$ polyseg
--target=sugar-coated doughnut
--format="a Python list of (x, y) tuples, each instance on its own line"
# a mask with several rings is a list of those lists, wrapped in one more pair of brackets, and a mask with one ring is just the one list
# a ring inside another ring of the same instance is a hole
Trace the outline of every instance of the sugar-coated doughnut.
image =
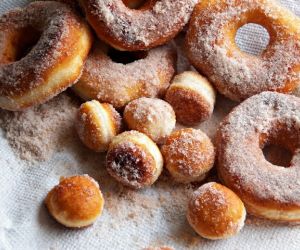
[(181, 123), (185, 125), (195, 125), (206, 120), (211, 116), (213, 112), (216, 99), (216, 94), (212, 86), (207, 79), (196, 72), (192, 71), (187, 71), (178, 75), (173, 79), (172, 83), (167, 91), (165, 98), (166, 101), (169, 102), (174, 109), (176, 116), (177, 120)]
[[(251, 97), (234, 109), (222, 123), (217, 134), (218, 168), (219, 175), (223, 182), (237, 194), (244, 202), (248, 212), (260, 217), (285, 222), (300, 222), (300, 154), (299, 150), (300, 144), (300, 99), (294, 96), (282, 94), (274, 92), (265, 92)], [(285, 148), (290, 151), (293, 156), (289, 166), (287, 168), (274, 165), (265, 159), (262, 149), (269, 145), (278, 145)]]
[(188, 205), (187, 218), (189, 223), (198, 234), (203, 237), (212, 240), (225, 239), (235, 235), (243, 228), (246, 215), (246, 211), (243, 203), (237, 195), (229, 189), (224, 186), (214, 182), (210, 182), (203, 185), (193, 193)]
[(129, 54), (125, 52), (118, 56), (126, 59), (130, 56), (136, 57), (137, 60), (127, 64), (115, 62), (109, 57), (110, 51), (113, 51), (103, 44), (98, 43), (86, 62), (82, 77), (79, 81), (73, 88), (76, 93), (85, 100), (97, 99), (101, 102), (111, 103), (115, 108), (121, 108), (131, 101), (140, 97), (160, 97), (164, 96), (167, 89), (174, 74), (176, 65), (176, 50), (171, 46), (164, 46), (153, 49), (147, 52), (132, 52)]
[(88, 21), (95, 31), (99, 38), (119, 50), (124, 50), (129, 51), (149, 49), (166, 43), (176, 36), (189, 20), (192, 11), (198, 0), (164, 0), (158, 1), (148, 0), (142, 8), (137, 10), (128, 8), (121, 0), (79, 0), (80, 4), (84, 10)]
[(166, 137), (172, 132), (175, 127), (176, 123), (176, 119), (174, 111), (172, 107), (166, 102), (162, 100), (154, 98), (150, 98), (142, 97), (131, 102), (125, 107), (124, 114), (124, 119), (128, 127), (132, 130), (136, 130), (145, 134), (151, 138), (154, 142), (159, 143), (163, 143)]
[(110, 144), (106, 159), (107, 170), (116, 180), (129, 187), (137, 189), (152, 185), (157, 179), (162, 172), (163, 164), (163, 159), (160, 150), (152, 140), (147, 136), (137, 131), (126, 131), (113, 138), (112, 143)]
[(82, 104), (78, 111), (76, 125), (77, 131), (80, 138), (85, 145), (91, 149), (97, 152), (103, 152), (107, 150), (110, 143), (113, 137), (120, 133), (122, 124), (121, 121), (122, 119), (119, 113), (114, 109), (112, 105), (105, 103), (100, 103), (95, 100)]
[(88, 226), (94, 223), (97, 218), (101, 215), (103, 209), (104, 201), (103, 197), (98, 184), (95, 180), (87, 175), (81, 175), (83, 176), (62, 177), (58, 185), (53, 188), (48, 194), (45, 201), (47, 207), (50, 213), (58, 222), (67, 227), (74, 228), (80, 228)]
[(12, 10), (0, 17), (0, 108), (16, 111), (24, 109), (33, 105), (43, 103), (64, 90), (77, 81), (81, 74), (84, 62), (90, 49), (92, 42), (92, 35), (86, 23), (73, 12), (71, 8), (64, 4), (52, 1), (45, 2), (36, 2), (30, 3), (27, 7)]
[[(223, 95), (237, 102), (264, 91), (274, 91), (286, 93), (292, 92), (300, 83), (300, 18), (278, 4), (277, 1), (269, 0), (203, 0), (196, 6), (191, 18), (186, 40), (187, 55), (193, 65), (209, 79)], [(270, 42), (266, 48), (261, 54), (256, 56), (248, 54), (240, 50), (235, 42), (235, 37), (238, 29), (247, 23), (256, 23), (266, 28), (270, 36)]]
[(215, 158), (215, 150), (213, 145), (208, 136), (199, 129), (187, 128), (175, 131), (167, 138), (166, 143), (162, 146), (162, 152), (164, 159), (165, 165), (168, 170), (173, 178), (178, 182), (187, 183), (197, 181), (202, 181), (206, 177), (209, 170), (213, 167)]

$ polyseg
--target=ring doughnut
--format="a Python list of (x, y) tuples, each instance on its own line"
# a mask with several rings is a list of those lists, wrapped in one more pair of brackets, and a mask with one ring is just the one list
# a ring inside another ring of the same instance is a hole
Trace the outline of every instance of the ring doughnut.
[(212, 240), (225, 239), (235, 235), (243, 228), (246, 215), (246, 211), (243, 203), (237, 195), (229, 189), (224, 186), (214, 182), (210, 182), (203, 185), (194, 192), (189, 202), (187, 216), (189, 223), (198, 234), (203, 237)]
[(103, 209), (104, 201), (103, 197), (98, 184), (95, 180), (87, 175), (83, 175), (81, 176), (75, 176), (64, 178), (63, 176), (60, 180), (59, 184), (52, 189), (48, 194), (45, 201), (47, 207), (50, 213), (58, 222), (67, 227), (74, 228), (80, 228), (88, 226), (94, 223), (97, 218), (101, 215)]
[(176, 116), (177, 120), (182, 124), (187, 125), (195, 125), (204, 121), (210, 118), (213, 112), (216, 99), (216, 94), (213, 88), (206, 78), (205, 78), (196, 72), (191, 71), (187, 71), (178, 75), (173, 79), (172, 83), (166, 93), (165, 99), (174, 109)]
[[(223, 182), (239, 196), (244, 202), (248, 212), (260, 217), (285, 222), (300, 222), (300, 156), (299, 152), (300, 142), (300, 99), (290, 95), (281, 94), (274, 92), (265, 92), (251, 97), (234, 109), (222, 123), (217, 134), (218, 168), (219, 175)], [(289, 150), (293, 155), (290, 164), (287, 168), (274, 165), (265, 159), (262, 149), (269, 145), (279, 145)]]
[(148, 136), (136, 131), (128, 131), (120, 134), (113, 138), (112, 143), (110, 144), (106, 159), (107, 169), (111, 176), (113, 177), (124, 185), (137, 189), (152, 185), (158, 178), (162, 171), (163, 165), (163, 159), (159, 149), (153, 141)]
[(205, 179), (209, 170), (213, 167), (215, 158), (215, 150), (213, 145), (208, 136), (199, 129), (186, 128), (180, 130), (174, 131), (167, 139), (165, 143), (162, 148), (162, 153), (164, 158), (165, 166), (168, 170), (171, 175), (175, 180), (179, 182), (186, 183), (198, 181), (201, 181)]
[[(33, 105), (43, 103), (64, 90), (71, 85), (75, 83), (80, 76), (82, 71), (84, 62), (90, 49), (92, 42), (92, 36), (88, 27), (69, 7), (61, 3), (48, 1), (50, 2), (34, 2), (22, 9), (16, 9), (8, 12), (0, 18), (0, 108), (16, 111), (24, 109)], [(24, 57), (25, 50), (33, 45), (32, 49)]]
[(174, 111), (172, 107), (168, 103), (164, 101), (159, 99), (142, 97), (131, 102), (125, 107), (124, 114), (124, 119), (128, 127), (132, 130), (136, 130), (145, 134), (151, 138), (154, 142), (159, 143), (163, 143), (166, 137), (169, 136), (175, 127), (176, 123), (176, 119)]
[[(73, 89), (79, 96), (85, 100), (95, 99), (105, 103), (110, 103), (116, 108), (121, 108), (131, 101), (141, 97), (160, 97), (164, 96), (167, 89), (174, 74), (176, 65), (176, 50), (171, 46), (164, 46), (153, 49), (147, 52), (120, 52), (121, 54), (103, 44), (98, 43), (90, 55), (85, 65), (82, 76), (77, 84), (74, 85)], [(113, 53), (117, 53), (118, 59), (123, 58), (126, 60), (131, 56), (138, 60), (129, 63), (122, 63), (114, 62), (109, 56), (114, 57)]]
[[(292, 92), (300, 83), (300, 18), (295, 15), (272, 0), (246, 0), (242, 1), (238, 0), (203, 0), (196, 6), (191, 18), (190, 25), (187, 33), (186, 42), (187, 55), (194, 67), (204, 74), (215, 85), (219, 92), (231, 99), (236, 101), (240, 101), (264, 91), (274, 91), (286, 93)], [(241, 51), (235, 43), (235, 37), (238, 29), (248, 23), (255, 23), (266, 28), (270, 36), (270, 42), (266, 49), (258, 56), (254, 56)]]
[(89, 148), (97, 152), (104, 152), (107, 150), (110, 143), (113, 137), (120, 133), (121, 129), (121, 121), (122, 119), (119, 113), (114, 109), (112, 105), (104, 103), (100, 103), (94, 100), (82, 104), (78, 111), (77, 118), (76, 128), (79, 136), (82, 142)]
[(94, 0), (79, 0), (80, 4), (84, 10), (88, 21), (95, 31), (99, 38), (118, 50), (124, 50), (128, 51), (143, 50), (155, 47), (166, 43), (176, 36), (188, 21), (195, 5), (198, 0), (183, 0), (179, 1), (169, 0), (165, 0), (157, 1), (149, 0), (143, 5), (141, 9), (131, 9), (127, 7), (122, 0), (104, 0), (100, 1)]

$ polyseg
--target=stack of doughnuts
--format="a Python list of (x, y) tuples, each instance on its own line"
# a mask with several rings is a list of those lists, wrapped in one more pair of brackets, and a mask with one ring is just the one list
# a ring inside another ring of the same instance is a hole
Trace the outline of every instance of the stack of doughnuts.
[[(228, 238), (238, 233), (243, 227), (247, 212), (260, 217), (282, 222), (300, 222), (300, 163), (299, 159), (300, 137), (300, 98), (288, 95), (300, 86), (300, 18), (280, 6), (273, 0), (179, 0), (100, 0), (56, 1), (36, 1), (24, 7), (10, 11), (0, 17), (0, 108), (17, 112), (45, 102), (70, 87), (83, 100), (78, 112), (76, 123), (77, 134), (85, 146), (98, 153), (106, 153), (106, 169), (115, 180), (132, 189), (148, 188), (158, 180), (165, 166), (169, 178), (183, 185), (190, 185), (197, 188), (191, 195), (187, 210), (187, 219), (194, 230), (203, 237), (214, 240)], [(104, 200), (98, 184), (94, 179), (86, 175), (64, 177), (48, 194), (45, 202), (50, 213), (57, 221), (68, 227), (79, 228), (91, 225), (102, 212)], [(256, 56), (245, 53), (236, 45), (235, 39), (238, 29), (248, 23), (256, 23), (265, 27), (270, 35), (270, 42), (263, 52)], [(202, 131), (195, 127), (176, 128), (176, 121), (185, 126), (196, 126), (209, 119), (213, 115), (217, 92), (234, 101), (244, 101), (228, 115), (222, 123), (213, 141)], [(263, 153), (264, 147), (272, 144), (284, 147), (294, 155), (288, 167), (278, 166), (267, 161)], [(176, 75), (177, 60), (175, 38), (186, 26), (186, 30), (179, 35), (185, 36), (185, 53), (191, 64), (190, 70)], [(213, 182), (205, 183), (214, 166), (223, 185)]]

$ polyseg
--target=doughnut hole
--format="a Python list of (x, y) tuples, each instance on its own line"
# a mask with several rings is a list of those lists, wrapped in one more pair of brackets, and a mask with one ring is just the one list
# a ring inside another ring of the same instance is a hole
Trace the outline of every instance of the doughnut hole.
[(130, 8), (131, 9), (139, 9), (145, 5), (145, 4), (149, 2), (153, 2), (154, 1), (144, 0), (122, 0), (126, 7)]
[(242, 51), (251, 55), (257, 56), (261, 54), (267, 47), (269, 45), (270, 39), (270, 35), (267, 29), (264, 27), (258, 24), (252, 23), (247, 23), (239, 28), (237, 31), (235, 38), (235, 42), (239, 49)]
[(123, 51), (119, 51), (113, 48), (109, 48), (107, 54), (111, 59), (112, 61), (126, 65), (139, 60), (146, 58), (148, 54), (146, 51), (137, 51), (133, 52)]

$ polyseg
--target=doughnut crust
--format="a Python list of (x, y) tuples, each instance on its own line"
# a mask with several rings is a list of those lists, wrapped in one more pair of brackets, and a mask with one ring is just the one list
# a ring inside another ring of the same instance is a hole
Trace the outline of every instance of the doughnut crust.
[(114, 136), (120, 133), (122, 125), (121, 121), (122, 119), (119, 113), (114, 109), (112, 105), (105, 103), (100, 103), (95, 100), (82, 104), (78, 111), (77, 117), (76, 128), (79, 136), (83, 143), (88, 147), (93, 150), (97, 152), (105, 152), (108, 148), (109, 144)]
[(79, 0), (80, 3), (85, 12), (88, 21), (95, 31), (99, 38), (119, 50), (133, 51), (149, 49), (166, 43), (176, 36), (188, 21), (195, 5), (198, 0), (182, 0), (178, 1), (170, 0), (165, 0), (157, 1), (149, 0), (143, 5), (141, 9), (131, 9), (126, 6), (122, 0)]
[[(219, 92), (231, 99), (237, 101), (241, 101), (251, 96), (264, 91), (274, 91), (286, 93), (292, 92), (300, 83), (300, 18), (278, 4), (277, 1), (269, 0), (203, 0), (196, 6), (192, 16), (186, 38), (186, 43), (187, 55), (194, 67), (205, 75), (215, 85)], [(248, 54), (240, 50), (235, 42), (235, 37), (238, 29), (248, 23), (256, 23), (266, 28), (270, 36), (270, 41), (268, 46), (261, 54), (256, 56)]]
[(174, 132), (168, 137), (165, 143), (162, 148), (162, 153), (164, 158), (165, 166), (168, 170), (174, 179), (179, 182), (186, 183), (198, 181), (202, 181), (206, 177), (209, 170), (213, 167), (215, 158), (215, 152), (214, 147), (207, 135), (200, 130), (189, 128), (185, 128)]
[[(283, 222), (300, 222), (300, 157), (299, 153), (300, 141), (300, 99), (290, 95), (281, 94), (273, 92), (264, 92), (248, 99), (232, 111), (222, 123), (217, 134), (218, 158), (218, 173), (223, 182), (239, 196), (244, 202), (248, 212), (260, 217)], [(266, 145), (278, 145), (287, 149), (292, 153), (292, 160), (287, 168), (274, 165), (266, 160), (262, 150)]]
[(124, 114), (124, 119), (128, 127), (133, 130), (136, 130), (145, 134), (151, 138), (154, 142), (159, 143), (163, 143), (165, 139), (172, 131), (175, 128), (176, 120), (175, 114), (173, 108), (166, 102), (162, 100), (154, 98), (150, 98), (142, 97), (131, 102), (125, 107)]
[(203, 185), (194, 192), (189, 202), (187, 214), (187, 218), (190, 224), (199, 235), (205, 238), (213, 240), (224, 239), (234, 236), (243, 228), (246, 215), (246, 211), (243, 203), (237, 195), (229, 189), (224, 186), (214, 182), (210, 182)]
[[(81, 74), (84, 62), (90, 49), (92, 42), (92, 35), (86, 23), (72, 11), (72, 9), (65, 5), (57, 2), (47, 1), (49, 2), (34, 2), (30, 4), (22, 9), (19, 8), (8, 12), (0, 18), (0, 108), (16, 111), (24, 109), (31, 106), (43, 103), (64, 90), (77, 81)], [(25, 51), (33, 45), (31, 49), (24, 57)]]
[(111, 144), (110, 144), (106, 159), (107, 170), (113, 177), (124, 185), (137, 189), (152, 185), (157, 179), (162, 172), (163, 164), (163, 159), (159, 149), (153, 141), (147, 136), (137, 131), (128, 131), (120, 134), (113, 139)]
[(98, 216), (100, 216), (103, 210), (104, 200), (98, 184), (95, 180), (87, 175), (80, 176), (75, 176), (64, 178), (63, 176), (60, 180), (60, 183), (51, 190), (48, 194), (45, 201), (47, 207), (50, 213), (58, 222), (67, 227), (74, 228), (80, 228), (88, 226), (94, 223)]
[(206, 78), (205, 78), (196, 72), (192, 71), (187, 71), (178, 75), (173, 79), (172, 83), (167, 91), (165, 98), (166, 101), (169, 102), (174, 109), (176, 116), (177, 120), (182, 124), (187, 125), (195, 125), (209, 119), (213, 112), (216, 99), (216, 94), (213, 88)]
[(164, 46), (153, 49), (144, 53), (146, 57), (132, 62), (128, 64), (124, 64), (115, 62), (108, 56), (109, 48), (102, 43), (98, 43), (90, 54), (84, 68), (82, 76), (78, 83), (73, 88), (76, 94), (85, 100), (89, 100), (93, 99), (112, 104), (116, 108), (121, 108), (131, 101), (141, 97), (160, 97), (164, 96), (166, 91), (175, 72), (176, 62), (176, 52), (173, 46)]

